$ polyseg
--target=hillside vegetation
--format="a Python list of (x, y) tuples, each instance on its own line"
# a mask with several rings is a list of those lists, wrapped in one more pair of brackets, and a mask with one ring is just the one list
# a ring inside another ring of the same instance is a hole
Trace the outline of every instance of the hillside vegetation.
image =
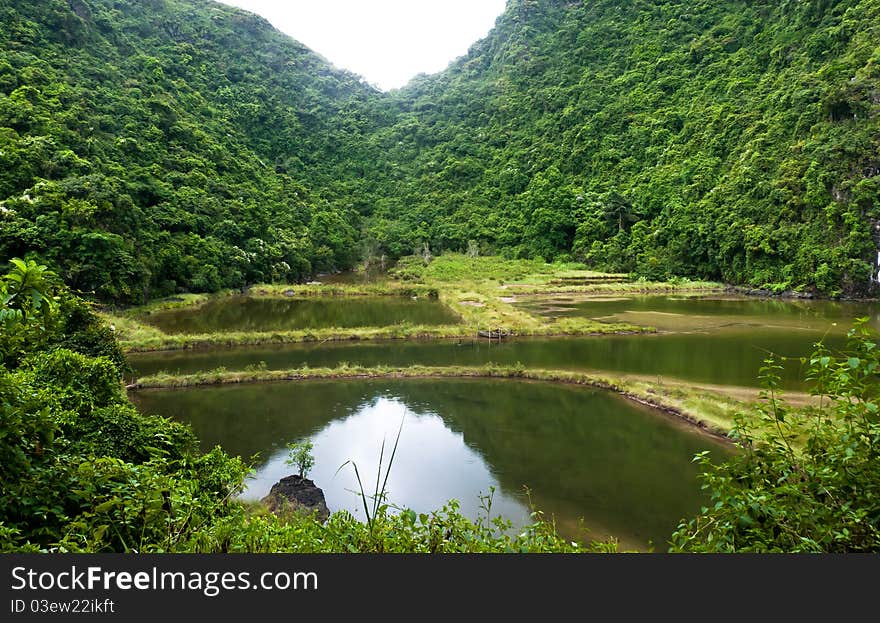
[(782, 289), (803, 288), (827, 295), (869, 294), (880, 220), (880, 0), (722, 1), (511, 0), (491, 33), (440, 75), (419, 77), (402, 90), (385, 95), (274, 30), (261, 18), (206, 0), (0, 0), (0, 260), (36, 254), (76, 290), (125, 304), (183, 291), (211, 291), (263, 281), (295, 281), (384, 256), (394, 258), (426, 249), (585, 262), (592, 268), (661, 279), (675, 275)]
[(133, 302), (182, 291), (209, 291), (261, 281), (302, 279), (317, 271), (351, 267), (358, 258), (357, 219), (352, 206), (337, 200), (350, 169), (340, 164), (342, 152), (355, 157), (372, 122), (369, 104), (377, 94), (355, 76), (336, 70), (303, 46), (276, 32), (261, 18), (205, 0), (0, 0), (0, 167), (0, 259), (36, 252), (57, 269), (71, 287), (106, 300)]
[(872, 234), (880, 216), (880, 1), (816, 0), (798, 2), (558, 0), (512, 0), (492, 33), (441, 75), (421, 78), (393, 97), (400, 118), (384, 135), (389, 162), (401, 183), (378, 204), (372, 232), (383, 244), (401, 253), (425, 240), (434, 248), (464, 249), (472, 239), (483, 249), (518, 256), (585, 260), (599, 270), (632, 271), (649, 278), (685, 275), (781, 289), (805, 285), (826, 293), (866, 291), (876, 247)]

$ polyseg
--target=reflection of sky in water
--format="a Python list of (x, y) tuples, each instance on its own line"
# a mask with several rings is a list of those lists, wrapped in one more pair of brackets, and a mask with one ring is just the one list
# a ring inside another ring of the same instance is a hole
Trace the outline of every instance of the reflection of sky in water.
[[(311, 437), (316, 464), (307, 476), (323, 489), (330, 512), (347, 509), (362, 521), (365, 517), (353, 466), (340, 467), (349, 460), (357, 464), (365, 492), (370, 496), (376, 488), (376, 478), (383, 437), (386, 444), (382, 472), (383, 480), (401, 421), (403, 426), (387, 485), (388, 501), (392, 504), (399, 502), (420, 513), (439, 509), (450, 499), (458, 500), (465, 515), (473, 518), (486, 515), (481, 509), (479, 496), (487, 494), (495, 486), (491, 516), (501, 515), (518, 525), (524, 525), (528, 517), (527, 505), (504, 492), (482, 457), (465, 443), (461, 433), (450, 430), (439, 415), (432, 413), (414, 414), (400, 398), (381, 396), (359, 406), (351, 415), (331, 422)], [(285, 464), (287, 449), (274, 453), (256, 472), (243, 496), (255, 500), (266, 495), (274, 483), (296, 470)]]
[[(700, 492), (693, 455), (708, 448), (726, 457), (725, 448), (655, 413), (607, 393), (579, 387), (501, 380), (446, 379), (376, 380), (361, 379), (223, 386), (136, 393), (134, 397), (144, 413), (156, 413), (191, 423), (206, 450), (219, 444), (237, 457), (260, 456), (247, 498), (261, 499), (276, 482), (296, 469), (285, 464), (287, 442), (310, 438), (315, 444), (316, 465), (310, 475), (324, 491), (331, 510), (347, 510), (360, 520), (365, 518), (351, 464), (336, 472), (348, 460), (357, 462), (368, 494), (374, 490), (380, 450), (384, 437), (386, 466), (400, 422), (404, 421), (400, 443), (388, 484), (390, 502), (408, 506), (421, 514), (438, 510), (450, 499), (457, 499), (466, 517), (483, 518), (479, 496), (496, 487), (492, 516), (505, 516), (519, 527), (528, 521), (524, 484), (530, 486), (532, 502), (571, 539), (617, 537), (628, 548), (645, 549), (648, 541), (664, 544), (682, 517), (688, 516), (706, 501)], [(583, 517), (588, 536), (579, 529), (578, 519)]]

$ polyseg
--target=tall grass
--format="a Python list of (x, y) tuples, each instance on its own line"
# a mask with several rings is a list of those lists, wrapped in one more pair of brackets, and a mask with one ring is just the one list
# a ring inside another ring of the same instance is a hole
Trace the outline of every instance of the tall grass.
[(387, 498), (387, 484), (398, 446), (406, 414), (406, 410), (401, 420), (383, 480), (382, 471), (385, 448), (385, 438), (383, 437), (381, 446), (375, 486), (373, 494), (369, 497), (372, 501), (372, 513), (368, 504), (368, 496), (366, 495), (361, 477), (356, 463), (350, 460), (345, 462), (337, 469), (337, 473), (350, 463), (353, 467), (359, 488), (359, 492), (371, 535), (374, 535), (374, 524), (380, 512), (384, 513), (387, 508), (386, 502)]

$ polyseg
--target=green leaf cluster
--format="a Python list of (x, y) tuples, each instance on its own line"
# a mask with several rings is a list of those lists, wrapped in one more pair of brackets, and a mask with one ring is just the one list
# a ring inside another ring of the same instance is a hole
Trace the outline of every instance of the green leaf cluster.
[(800, 410), (790, 408), (778, 394), (777, 364), (771, 359), (764, 369), (766, 391), (764, 404), (755, 414), (741, 415), (734, 431), (743, 453), (729, 463), (713, 466), (706, 454), (694, 458), (704, 466), (704, 486), (712, 500), (697, 517), (682, 523), (672, 537), (672, 550), (695, 552), (797, 552), (830, 553), (880, 551), (880, 415), (878, 411), (880, 359), (876, 336), (862, 321), (850, 331), (847, 352), (833, 354), (820, 343), (807, 363), (814, 394), (821, 399), (816, 406)]

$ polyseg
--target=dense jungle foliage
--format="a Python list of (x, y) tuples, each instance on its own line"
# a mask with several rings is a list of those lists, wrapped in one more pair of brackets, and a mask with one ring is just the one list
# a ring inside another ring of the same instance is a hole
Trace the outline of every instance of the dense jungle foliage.
[(401, 116), (392, 128), (382, 131), (400, 187), (377, 203), (372, 230), (382, 243), (401, 253), (424, 238), (435, 248), (465, 249), (470, 238), (482, 247), (518, 256), (585, 260), (599, 269), (634, 272), (655, 279), (681, 274), (779, 289), (806, 286), (827, 294), (865, 291), (871, 275), (880, 205), (880, 7), (878, 0), (817, 0), (776, 2), (644, 0), (511, 0), (493, 32), (441, 75), (418, 79), (392, 98)]
[(336, 69), (256, 16), (205, 0), (52, 0), (46, 1), (0, 0), (0, 235), (0, 260), (36, 252), (75, 289), (109, 301), (136, 302), (182, 290), (209, 291), (261, 281), (298, 280), (317, 271), (350, 267), (358, 257), (356, 221), (347, 191), (338, 190), (352, 174), (342, 158), (358, 158), (364, 132), (370, 128), (375, 91), (355, 76)]
[(297, 280), (385, 255), (394, 258), (423, 248), (585, 261), (594, 267), (657, 279), (677, 275), (773, 288), (807, 288), (827, 295), (867, 293), (880, 233), (880, 2), (876, 0), (789, 0), (778, 2), (651, 0), (511, 0), (491, 33), (442, 74), (418, 77), (405, 89), (385, 95), (274, 30), (261, 18), (206, 0), (0, 0), (0, 260), (33, 255), (57, 271), (72, 288), (106, 301), (129, 303), (182, 291), (209, 291), (261, 281)]

